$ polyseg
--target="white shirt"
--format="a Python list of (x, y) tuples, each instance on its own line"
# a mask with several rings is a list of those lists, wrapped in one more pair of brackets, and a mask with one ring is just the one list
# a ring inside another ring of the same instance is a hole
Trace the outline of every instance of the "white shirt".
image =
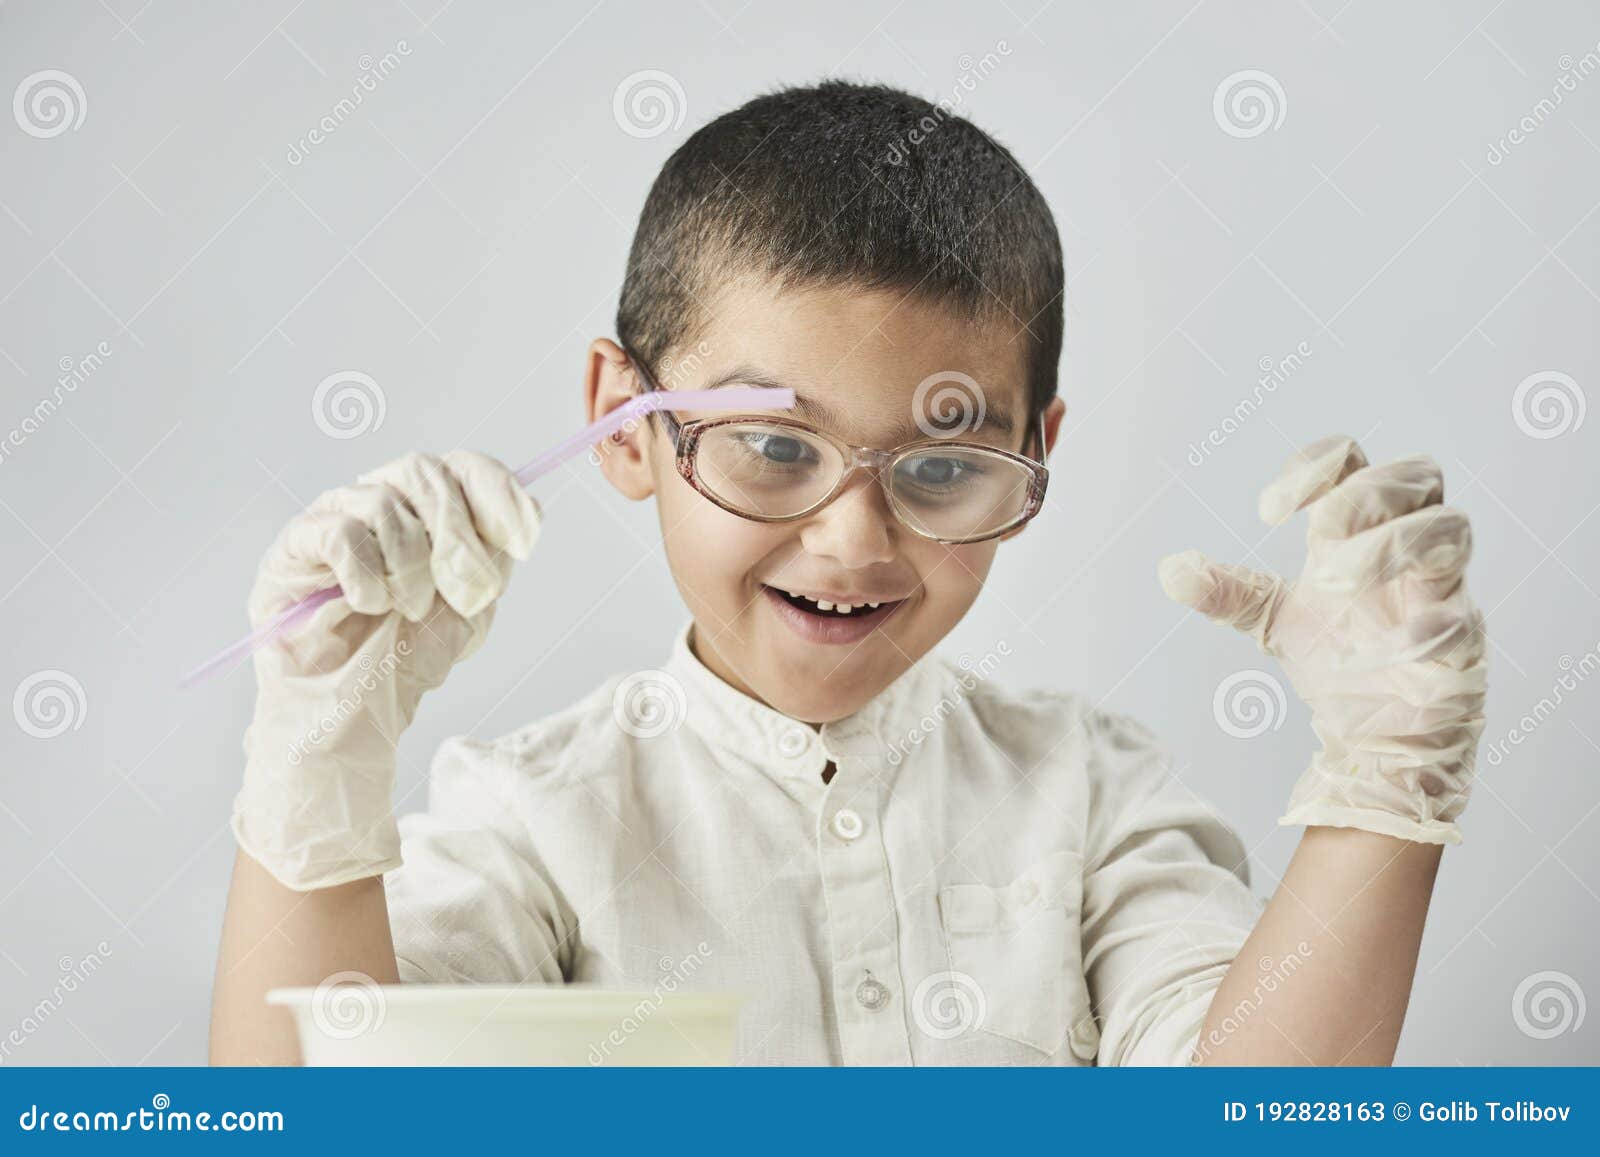
[(570, 709), (490, 743), (455, 738), (441, 746), (431, 773), (429, 812), (401, 819), (404, 865), (385, 879), (403, 982), (511, 983), (595, 982), (648, 990), (672, 972), (688, 987), (752, 992), (739, 1017), (736, 1064), (1186, 1064), (1212, 995), (1260, 912), (1246, 884), (1243, 848), (1212, 810), (1168, 777), (1167, 761), (1149, 731), (1063, 692), (1009, 693), (991, 680), (997, 656), (956, 665), (929, 654), (854, 715), (815, 730), (753, 700), (715, 677), (690, 651), (684, 629), (664, 670), (611, 680)]

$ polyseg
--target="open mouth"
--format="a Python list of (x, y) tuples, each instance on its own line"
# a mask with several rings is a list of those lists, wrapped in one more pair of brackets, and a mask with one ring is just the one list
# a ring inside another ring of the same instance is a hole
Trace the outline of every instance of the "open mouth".
[(822, 616), (865, 616), (894, 606), (896, 602), (860, 602), (856, 603), (842, 602), (837, 603), (770, 586), (766, 588), (781, 597), (790, 605), (806, 613)]
[(794, 631), (807, 641), (825, 643), (851, 643), (864, 638), (906, 601), (902, 599), (882, 601), (837, 601), (763, 584), (762, 593), (779, 613), (779, 617)]

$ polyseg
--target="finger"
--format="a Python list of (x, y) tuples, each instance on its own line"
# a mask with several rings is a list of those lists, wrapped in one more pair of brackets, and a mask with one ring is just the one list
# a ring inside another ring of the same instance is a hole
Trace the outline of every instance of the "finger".
[(1356, 470), (1325, 495), (1312, 503), (1308, 512), (1311, 535), (1337, 539), (1349, 538), (1384, 522), (1442, 502), (1444, 488), (1442, 472), (1435, 460), (1423, 454)]
[(1405, 575), (1435, 583), (1458, 580), (1470, 558), (1472, 543), (1470, 522), (1465, 513), (1453, 507), (1431, 506), (1383, 523), (1344, 540), (1313, 540), (1303, 581), (1325, 591), (1349, 593)]
[(263, 578), (270, 572), (290, 596), (284, 605), (337, 582), (350, 609), (362, 614), (379, 615), (389, 612), (393, 604), (384, 578), (385, 566), (381, 549), (369, 526), (353, 516), (336, 511), (308, 511), (289, 522), (263, 566)]
[[(498, 603), (491, 603), (478, 615), (471, 618), (466, 624), (471, 633), (456, 657), (456, 662), (462, 662), (476, 653), (486, 639), (498, 607)], [(509, 581), (513, 560), (508, 554), (501, 552), (496, 557), (496, 565), (500, 571), (503, 583)]]
[(1286, 588), (1279, 576), (1236, 565), (1214, 563), (1198, 551), (1192, 550), (1164, 557), (1159, 565), (1159, 579), (1168, 597), (1253, 637), (1263, 649)]
[(444, 465), (460, 482), (474, 524), (482, 540), (495, 550), (502, 550), (519, 560), (526, 560), (538, 538), (542, 519), (538, 505), (504, 464), (483, 454), (457, 450), (445, 456)]
[[(317, 590), (332, 586), (337, 582), (331, 567), (322, 559), (308, 556), (307, 548), (291, 549), (291, 539), (305, 539), (310, 532), (294, 523), (310, 516), (303, 512), (282, 528), (262, 557), (246, 604), (251, 623), (259, 626)], [(323, 608), (335, 607), (347, 615), (351, 609), (343, 599), (334, 599)]]
[(1261, 518), (1270, 525), (1281, 524), (1302, 507), (1326, 494), (1351, 473), (1367, 465), (1366, 457), (1354, 440), (1342, 435), (1322, 439), (1307, 446), (1291, 457), (1275, 480), (1262, 491), (1258, 507)]
[(1459, 671), (1476, 667), (1486, 660), (1488, 645), (1485, 616), (1466, 595), (1464, 587), (1460, 587), (1453, 597), (1466, 604), (1465, 611), (1454, 616), (1455, 627), (1448, 633), (1449, 645), (1447, 650), (1435, 653), (1432, 658)]
[(488, 548), (475, 529), (459, 480), (436, 457), (412, 453), (362, 477), (361, 481), (383, 483), (397, 489), (425, 527), (430, 541), (430, 571), (439, 595), (458, 613), (471, 618), (497, 599), (505, 584)]
[(332, 511), (351, 515), (366, 524), (379, 545), (383, 560), (383, 575), (394, 607), (408, 620), (419, 621), (427, 615), (433, 604), (435, 592), (430, 563), (430, 542), (423, 523), (396, 488), (376, 483), (365, 483), (330, 491), (313, 504), (312, 511)]

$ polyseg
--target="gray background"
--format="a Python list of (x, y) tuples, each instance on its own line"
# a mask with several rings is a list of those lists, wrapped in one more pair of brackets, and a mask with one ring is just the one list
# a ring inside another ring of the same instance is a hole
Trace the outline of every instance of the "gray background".
[[(0, 111), (0, 438), (20, 429), (61, 372), (107, 342), (105, 362), (0, 461), (0, 689), (5, 700), (37, 671), (65, 671), (84, 691), (63, 734), (40, 739), (0, 712), (0, 1038), (47, 1000), (48, 1014), (5, 1063), (202, 1062), (214, 952), (232, 848), (224, 827), (253, 692), (249, 670), (182, 694), (175, 677), (240, 631), (254, 563), (279, 526), (317, 492), (408, 449), (465, 445), (520, 462), (579, 424), (582, 350), (609, 326), (633, 221), (657, 167), (697, 124), (776, 84), (844, 74), (951, 98), (1014, 150), (1055, 207), (1070, 266), (1063, 390), (1071, 407), (1045, 514), (1001, 555), (991, 588), (946, 647), (981, 655), (1005, 638), (1004, 683), (1074, 687), (1159, 729), (1193, 790), (1213, 799), (1251, 846), (1258, 891), (1269, 891), (1295, 840), (1273, 824), (1312, 743), (1303, 707), (1254, 740), (1229, 736), (1212, 715), (1218, 683), (1263, 661), (1245, 642), (1166, 603), (1153, 576), (1158, 556), (1187, 546), (1289, 570), (1301, 559), (1299, 523), (1270, 533), (1254, 519), (1255, 495), (1294, 446), (1331, 431), (1358, 435), (1374, 458), (1430, 451), (1477, 527), (1471, 582), (1495, 641), (1487, 743), (1500, 738), (1600, 642), (1599, 414), (1576, 420), (1598, 387), (1600, 127), (1599, 17), (1588, 5), (1461, 3), (939, 4), (604, 4), (530, 12), (515, 4), (37, 3), (0, 8), (0, 96), (46, 68), (71, 73), (86, 97), (81, 126), (41, 140)], [(1548, 970), (1569, 995), (1600, 995), (1599, 679), (1587, 680), (1479, 783), (1462, 847), (1447, 853), (1400, 1058), (1411, 1063), (1588, 1063), (1600, 1056), (1600, 1015), (1556, 1017), (1551, 1036), (1512, 1007), (1519, 984)], [(415, 807), (428, 756), (445, 734), (497, 734), (562, 706), (609, 673), (656, 665), (681, 619), (647, 507), (627, 505), (580, 463), (542, 485), (546, 538), (512, 587), (488, 646), (431, 699), (404, 742), (401, 790)], [(353, 439), (327, 437), (311, 411), (317, 383), (345, 369), (371, 375), (386, 400), (383, 424)], [(1224, 132), (1212, 99), (1225, 78), (1248, 68), (1271, 73), (1284, 92), (1282, 124), (1249, 137)], [(672, 75), (684, 99), (655, 136), (623, 132), (612, 102), (625, 77), (652, 68)], [(1251, 394), (1261, 359), (1282, 360), (1305, 341), (1313, 354), (1196, 467), (1189, 451)], [(287, 154), (386, 52), (400, 64), (298, 165)], [(1547, 371), (1571, 376), (1567, 411), (1538, 416), (1512, 410), (1518, 383)], [(95, 952), (104, 963), (74, 991), (53, 999), (59, 974)], [(1534, 129), (1491, 164), (1490, 149), (1526, 116)], [(1569, 69), (1582, 76), (1556, 107), (1535, 111)]]

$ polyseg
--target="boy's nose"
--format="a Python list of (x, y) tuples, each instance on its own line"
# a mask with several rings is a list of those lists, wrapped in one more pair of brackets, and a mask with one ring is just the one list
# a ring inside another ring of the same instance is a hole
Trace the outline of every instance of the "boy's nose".
[(894, 518), (876, 478), (863, 470), (834, 501), (802, 524), (800, 537), (802, 546), (810, 554), (831, 558), (852, 570), (892, 561), (895, 555), (893, 545)]

